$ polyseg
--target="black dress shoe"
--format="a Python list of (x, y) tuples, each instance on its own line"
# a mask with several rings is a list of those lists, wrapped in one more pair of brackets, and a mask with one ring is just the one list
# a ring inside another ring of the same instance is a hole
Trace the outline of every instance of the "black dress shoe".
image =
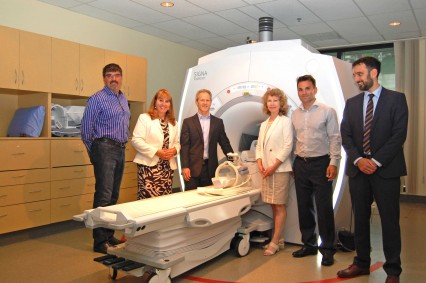
[(324, 254), (322, 259), (321, 264), (324, 266), (330, 266), (334, 264), (334, 258), (332, 254)]
[(125, 242), (123, 241), (122, 241), (114, 237), (110, 238), (108, 241), (111, 245), (116, 246), (114, 245), (118, 245)]
[(95, 246), (95, 247), (92, 249), (96, 252), (104, 254), (107, 254), (107, 251), (109, 247), (113, 247), (115, 245), (112, 245), (106, 241), (107, 242), (104, 242)]
[(352, 264), (346, 269), (338, 271), (337, 276), (341, 278), (351, 278), (356, 277), (362, 275), (366, 275), (370, 274), (370, 272), (369, 268), (362, 268), (354, 264)]
[(318, 251), (316, 248), (312, 247), (302, 247), (302, 248), (292, 253), (293, 257), (299, 258), (311, 255), (315, 255), (319, 252)]

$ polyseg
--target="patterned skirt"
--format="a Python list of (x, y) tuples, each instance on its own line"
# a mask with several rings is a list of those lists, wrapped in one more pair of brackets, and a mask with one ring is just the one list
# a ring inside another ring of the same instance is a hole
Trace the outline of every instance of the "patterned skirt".
[(138, 189), (137, 200), (142, 199), (160, 196), (170, 194), (172, 193), (173, 175), (174, 171), (170, 167), (169, 161), (161, 160), (154, 166), (148, 166), (140, 164), (137, 164), (138, 170)]

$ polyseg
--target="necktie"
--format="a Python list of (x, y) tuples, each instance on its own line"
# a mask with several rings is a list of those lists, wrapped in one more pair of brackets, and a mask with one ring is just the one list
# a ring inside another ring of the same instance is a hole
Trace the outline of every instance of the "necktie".
[(363, 145), (364, 153), (367, 154), (371, 154), (370, 141), (370, 136), (372, 123), (373, 117), (373, 108), (374, 110), (373, 100), (374, 94), (370, 93), (366, 111), (365, 120), (364, 132), (363, 139)]

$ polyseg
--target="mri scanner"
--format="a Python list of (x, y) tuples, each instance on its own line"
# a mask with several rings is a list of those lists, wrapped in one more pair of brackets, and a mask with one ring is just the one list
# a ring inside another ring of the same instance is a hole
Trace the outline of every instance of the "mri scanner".
[[(184, 118), (194, 115), (197, 111), (195, 100), (195, 94), (200, 89), (209, 89), (212, 93), (212, 101), (211, 114), (223, 119), (228, 137), (234, 150), (240, 153), (251, 152), (250, 156), (254, 156), (253, 147), (250, 148), (250, 142), (256, 139), (259, 131), (260, 125), (267, 117), (262, 111), (262, 96), (268, 88), (281, 88), (287, 96), (290, 107), (289, 115), (300, 103), (297, 93), (296, 78), (309, 73), (316, 79), (318, 91), (316, 97), (320, 101), (335, 108), (340, 122), (342, 117), (345, 103), (345, 94), (351, 96), (358, 92), (352, 80), (351, 64), (334, 57), (321, 54), (301, 40), (290, 40), (286, 41), (268, 41), (244, 45), (226, 49), (200, 58), (198, 65), (188, 70), (186, 77), (178, 120), (182, 122)], [(287, 208), (288, 214), (284, 229), (284, 238), (286, 242), (301, 244), (301, 236), (298, 225), (297, 201), (293, 182), (291, 186)], [(343, 193), (343, 189), (346, 183), (344, 179), (344, 162), (340, 162), (339, 174), (335, 181), (333, 203), (336, 215)], [(255, 161), (242, 159), (244, 165), (248, 166), (252, 175), (252, 183), (255, 188), (260, 187), (259, 175)], [(272, 215), (269, 206), (260, 205), (251, 209), (268, 216)], [(342, 149), (342, 159), (345, 160), (345, 153)], [(218, 159), (224, 159), (223, 153)]]
[[(221, 254), (232, 246), (240, 257), (248, 253), (250, 232), (262, 225), (249, 226), (262, 218), (260, 222), (271, 221), (271, 212), (269, 206), (261, 204), (259, 175), (253, 155), (254, 146), (261, 122), (267, 118), (262, 112), (261, 98), (268, 88), (281, 88), (287, 95), (291, 108), (289, 116), (299, 103), (296, 85), (296, 77), (306, 74), (311, 74), (316, 78), (318, 90), (317, 99), (335, 108), (340, 121), (344, 107), (344, 93), (353, 94), (357, 91), (353, 84), (350, 64), (329, 56), (320, 54), (314, 49), (300, 40), (270, 41), (234, 47), (211, 54), (199, 59), (198, 65), (188, 70), (185, 80), (178, 120), (181, 124), (183, 119), (196, 114), (195, 94), (200, 89), (208, 89), (213, 93), (211, 113), (223, 119), (228, 137), (234, 150), (243, 157), (240, 164), (224, 164), (236, 172), (242, 167), (248, 169), (250, 178), (245, 177), (236, 182), (242, 186), (232, 185), (228, 188), (220, 188), (225, 180), (220, 178), (215, 181), (220, 183), (217, 187), (182, 192), (164, 196), (111, 206), (87, 210), (83, 214), (75, 216), (74, 220), (83, 221), (88, 228), (102, 227), (124, 231), (128, 239), (126, 243), (107, 250), (113, 260), (120, 259), (130, 264), (134, 262), (144, 264), (127, 272), (137, 276), (144, 276), (146, 282), (166, 282), (188, 270)], [(286, 242), (300, 243), (300, 234), (298, 226), (297, 206), (294, 185), (292, 183), (288, 206), (288, 216), (283, 233)], [(339, 174), (334, 183), (334, 194), (333, 201), (336, 216), (343, 209), (349, 210), (349, 206), (339, 206), (343, 193), (345, 182), (343, 175), (345, 154), (342, 150)], [(112, 265), (113, 277), (115, 277), (119, 268)], [(221, 155), (219, 159), (226, 160), (225, 156)], [(217, 172), (225, 168), (220, 165)]]

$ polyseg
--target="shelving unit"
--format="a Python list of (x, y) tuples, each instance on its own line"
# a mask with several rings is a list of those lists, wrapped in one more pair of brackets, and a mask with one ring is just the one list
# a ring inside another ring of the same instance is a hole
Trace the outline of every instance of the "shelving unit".
[[(51, 126), (51, 104), (55, 103), (64, 106), (85, 106), (89, 96), (103, 88), (102, 69), (108, 63), (115, 62), (123, 68), (123, 90), (129, 101), (131, 114), (130, 133), (132, 132), (139, 115), (145, 111), (147, 59), (107, 50), (0, 26), (0, 37), (2, 41), (0, 48), (0, 59), (4, 68), (0, 78), (0, 169), (0, 234), (71, 219), (72, 216), (92, 207), (95, 182), (93, 170), (84, 145), (79, 138), (52, 137)], [(46, 110), (43, 128), (40, 137), (36, 138), (7, 137), (7, 131), (16, 109), (43, 105)], [(132, 162), (135, 152), (129, 142), (126, 149), (126, 161), (119, 202), (136, 201), (137, 183), (137, 166)]]

